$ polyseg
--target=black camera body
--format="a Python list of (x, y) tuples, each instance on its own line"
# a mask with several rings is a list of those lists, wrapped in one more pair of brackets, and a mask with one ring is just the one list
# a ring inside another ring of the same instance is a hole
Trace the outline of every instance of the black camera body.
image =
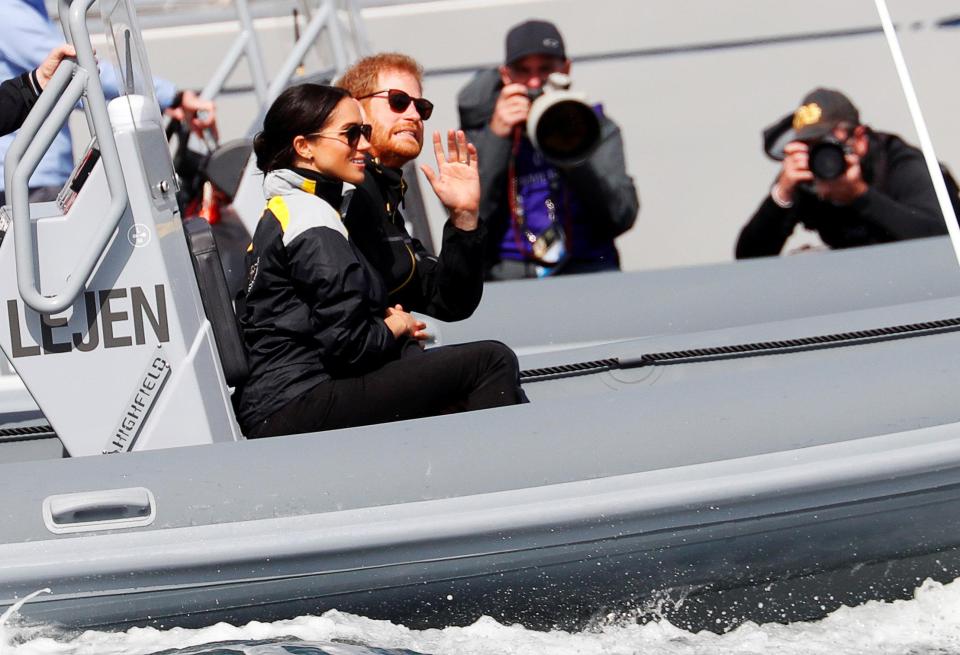
[(850, 153), (850, 147), (831, 135), (809, 145), (809, 168), (815, 178), (827, 181), (837, 179), (847, 171), (846, 155)]

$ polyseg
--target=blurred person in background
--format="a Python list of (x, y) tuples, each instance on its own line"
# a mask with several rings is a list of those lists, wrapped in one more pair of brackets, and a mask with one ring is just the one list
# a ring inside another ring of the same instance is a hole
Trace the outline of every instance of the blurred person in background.
[[(861, 123), (858, 108), (840, 91), (818, 88), (805, 95), (797, 110), (766, 130), (764, 134), (765, 149), (772, 158), (782, 160), (781, 172), (756, 212), (740, 233), (735, 252), (737, 258), (778, 255), (798, 224), (818, 233), (824, 244), (831, 248), (854, 247), (945, 234), (947, 229), (922, 152), (895, 135), (876, 131)], [(957, 184), (948, 171), (941, 167), (955, 212), (960, 213)]]
[[(61, 32), (50, 19), (42, 0), (0, 0), (0, 79), (17, 77), (36, 69), (55, 48), (65, 40)], [(74, 168), (72, 144), (68, 127), (64, 125), (32, 176), (29, 185), (31, 202), (54, 200)], [(171, 113), (173, 117), (189, 122), (197, 130), (216, 129), (215, 106), (211, 101), (201, 99), (195, 92), (187, 90), (178, 91), (173, 83), (158, 78), (154, 80), (156, 96), (161, 108)], [(109, 100), (121, 94), (116, 70), (107, 62), (100, 62), (100, 69), (104, 92)], [(0, 136), (0, 204), (5, 204), (5, 185), (3, 173), (3, 159), (15, 135)]]
[(619, 270), (619, 255), (613, 240), (633, 226), (639, 210), (639, 199), (632, 179), (626, 172), (623, 144), (619, 127), (603, 114), (602, 106), (593, 107), (600, 121), (600, 145), (586, 160), (568, 167), (547, 161), (526, 135), (525, 128), (533, 97), (541, 91), (551, 73), (569, 74), (571, 67), (561, 34), (552, 23), (533, 19), (515, 26), (507, 33), (504, 64), (498, 68), (480, 72), (458, 95), (461, 126), (478, 149), (482, 189), (481, 214), (487, 223), (485, 266), (488, 279), (497, 280)]
[[(382, 53), (361, 59), (348, 70), (337, 83), (359, 101), (366, 120), (372, 127), (369, 151), (365, 153), (365, 177), (353, 194), (344, 220), (353, 241), (386, 282), (390, 304), (448, 321), (462, 320), (470, 316), (480, 302), (483, 283), (483, 233), (477, 213), (481, 185), (474, 167), (458, 167), (446, 176), (468, 176), (455, 185), (445, 182), (428, 167), (422, 167), (424, 174), (449, 215), (444, 227), (439, 257), (431, 255), (420, 242), (408, 233), (402, 211), (407, 186), (400, 167), (419, 156), (423, 145), (424, 123), (432, 114), (433, 104), (422, 96), (422, 68), (414, 59), (400, 53)], [(464, 133), (447, 132), (448, 147), (452, 152), (458, 144), (460, 153), (476, 155), (476, 149), (467, 143)]]

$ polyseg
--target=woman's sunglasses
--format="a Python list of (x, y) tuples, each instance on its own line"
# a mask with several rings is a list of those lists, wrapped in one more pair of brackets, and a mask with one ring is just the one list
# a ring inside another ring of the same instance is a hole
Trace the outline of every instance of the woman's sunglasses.
[[(354, 124), (346, 129), (335, 134), (341, 135), (346, 137), (346, 144), (352, 149), (357, 149), (361, 135), (369, 142), (372, 134), (372, 126), (369, 124)], [(308, 138), (318, 137), (331, 139), (344, 142), (336, 136), (320, 133), (312, 133), (304, 136)]]
[(385, 93), (390, 107), (394, 112), (399, 113), (406, 111), (412, 101), (417, 112), (423, 121), (430, 118), (434, 107), (433, 103), (424, 98), (414, 98), (402, 90), (394, 89), (382, 90), (357, 98), (358, 100), (378, 96)]

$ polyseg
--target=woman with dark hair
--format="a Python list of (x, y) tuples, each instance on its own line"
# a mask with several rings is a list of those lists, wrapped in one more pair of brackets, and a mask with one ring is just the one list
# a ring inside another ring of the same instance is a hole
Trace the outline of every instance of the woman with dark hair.
[[(398, 306), (387, 307), (385, 283), (353, 245), (341, 218), (345, 187), (362, 183), (371, 127), (363, 122), (358, 102), (342, 89), (305, 83), (284, 91), (270, 107), (254, 144), (258, 168), (265, 173), (264, 189), (268, 202), (247, 256), (248, 280), (239, 318), (250, 361), (250, 376), (238, 391), (238, 419), (248, 438), (330, 429), (426, 416), (457, 409), (481, 409), (521, 402), (517, 359), (511, 350), (498, 342), (482, 342), (423, 350), (418, 342), (426, 337), (424, 324)], [(430, 171), (429, 180), (480, 204), (476, 152), (461, 132), (448, 134), (449, 157), (445, 157), (438, 133), (433, 136), (439, 172)]]

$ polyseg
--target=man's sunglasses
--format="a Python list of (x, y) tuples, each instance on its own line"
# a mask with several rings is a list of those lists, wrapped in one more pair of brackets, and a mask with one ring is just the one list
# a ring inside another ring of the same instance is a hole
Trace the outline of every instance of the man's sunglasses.
[(357, 98), (359, 100), (387, 94), (386, 97), (390, 107), (394, 112), (399, 113), (406, 111), (412, 101), (417, 112), (423, 121), (430, 118), (434, 107), (433, 103), (424, 98), (414, 98), (402, 90), (394, 89), (382, 90)]
[(361, 135), (369, 142), (372, 134), (372, 126), (369, 124), (353, 124), (345, 130), (337, 133), (336, 136), (320, 133), (312, 133), (304, 136), (308, 138), (318, 137), (331, 139), (344, 142), (337, 137), (341, 135), (346, 137), (346, 144), (352, 149), (357, 149)]

